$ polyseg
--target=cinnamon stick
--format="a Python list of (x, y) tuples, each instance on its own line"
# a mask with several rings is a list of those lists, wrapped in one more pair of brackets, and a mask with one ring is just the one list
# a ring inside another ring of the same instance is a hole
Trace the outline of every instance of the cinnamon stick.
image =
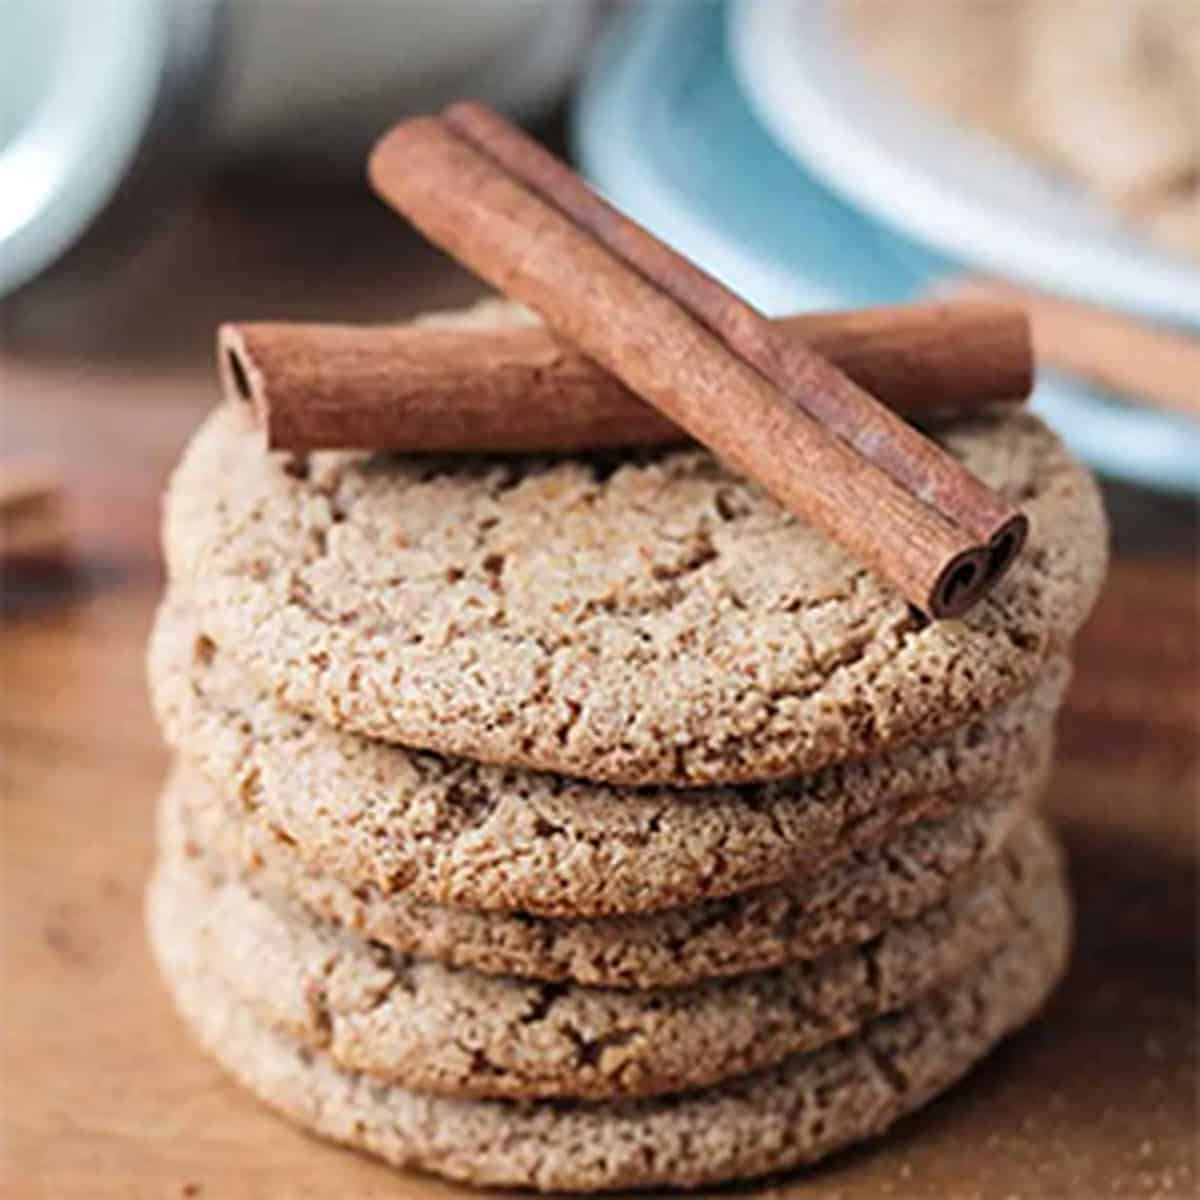
[(425, 117), (396, 126), (375, 148), (368, 168), (375, 190), (430, 238), (499, 289), (532, 307), (557, 331), (737, 469), (756, 479), (784, 505), (809, 520), (894, 584), (914, 604), (936, 617), (961, 615), (986, 587), (987, 555), (969, 533), (909, 493), (889, 475), (791, 401), (672, 298), (439, 119)]
[(64, 484), (60, 473), (48, 464), (37, 461), (13, 460), (0, 462), (0, 566), (20, 564), (48, 564), (61, 561), (65, 557), (68, 541), (64, 505)]
[(760, 312), (597, 195), (568, 167), (494, 111), (476, 102), (460, 102), (447, 109), (443, 117), (448, 126), (498, 163), (511, 176), (558, 209), (672, 297), (823, 426), (855, 447), (912, 493), (988, 546), (988, 581), (998, 581), (1018, 555), (1028, 533), (1027, 519), (944, 451), (880, 403), (799, 339), (784, 337)]
[[(363, 448), (415, 452), (478, 451), (569, 451), (681, 442), (687, 433), (569, 343), (543, 327), (451, 330), (425, 326), (381, 327), (287, 323), (224, 324), (218, 332), (218, 364), (226, 394), (251, 403), (271, 449), (306, 450)], [(796, 316), (777, 322), (787, 335), (800, 338), (895, 410), (912, 419), (937, 419), (1023, 399), (1030, 390), (1033, 360), (1024, 310), (1014, 306), (966, 303), (910, 305)]]
[(1200, 419), (1200, 338), (1106, 309), (1022, 288), (995, 280), (966, 280), (954, 288), (955, 294), (984, 303), (1007, 301), (1024, 305), (1029, 314), (1039, 361), (1156, 408)]

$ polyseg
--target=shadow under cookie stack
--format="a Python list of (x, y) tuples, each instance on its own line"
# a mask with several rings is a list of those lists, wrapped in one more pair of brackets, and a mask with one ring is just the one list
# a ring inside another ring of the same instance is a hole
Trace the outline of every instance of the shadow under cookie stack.
[[(1071, 640), (1094, 602), (1105, 568), (1105, 522), (1093, 481), (1036, 418), (1010, 405), (944, 426), (939, 446), (1029, 519), (1028, 543), (1002, 581), (962, 619), (928, 621), (886, 580), (697, 444), (581, 454), (428, 455), (341, 450), (267, 454), (250, 406), (235, 398), (215, 410), (192, 439), (168, 487), (163, 528), (169, 583), (150, 642), (149, 669), (154, 705), (175, 760), (160, 803), (160, 855), (148, 898), (151, 941), (180, 1012), (201, 1043), (241, 1083), (303, 1127), (393, 1162), (470, 1183), (574, 1191), (713, 1184), (795, 1168), (877, 1134), (945, 1089), (1041, 1008), (1066, 965), (1071, 919), (1059, 848), (1036, 808), (1050, 774), (1055, 716), (1068, 679)], [(472, 360), (473, 338), (529, 323), (514, 307), (495, 303), (423, 323), (455, 339), (455, 362)], [(240, 365), (235, 391), (254, 384)]]

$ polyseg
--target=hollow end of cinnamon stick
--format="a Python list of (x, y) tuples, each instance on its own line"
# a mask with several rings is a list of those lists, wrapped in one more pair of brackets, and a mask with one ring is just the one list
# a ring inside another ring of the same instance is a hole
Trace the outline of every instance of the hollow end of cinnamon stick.
[(981, 548), (973, 548), (957, 555), (946, 564), (937, 578), (926, 608), (929, 615), (936, 619), (949, 619), (961, 617), (973, 607), (990, 587), (988, 552)]
[(246, 368), (236, 350), (228, 347), (225, 352), (230, 373), (236, 394), (242, 399), (248, 401), (252, 401), (252, 393)]
[(256, 367), (238, 327), (233, 324), (224, 324), (219, 327), (217, 337), (217, 352), (218, 368), (223, 391), (226, 396), (249, 406), (257, 423), (265, 428), (269, 425), (269, 408), (265, 394), (262, 374)]
[(1023, 512), (1017, 512), (1000, 527), (989, 541), (987, 546), (986, 589), (990, 590), (1008, 571), (1019, 556), (1027, 540), (1029, 529), (1029, 521)]

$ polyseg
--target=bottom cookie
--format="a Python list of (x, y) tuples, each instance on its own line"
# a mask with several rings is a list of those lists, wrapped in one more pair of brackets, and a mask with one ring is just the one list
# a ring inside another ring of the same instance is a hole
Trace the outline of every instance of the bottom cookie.
[(316, 1133), (374, 1153), (398, 1166), (417, 1167), (468, 1183), (567, 1191), (592, 1191), (655, 1186), (692, 1187), (757, 1176), (810, 1163), (854, 1142), (873, 1137), (956, 1081), (998, 1041), (1036, 1013), (1065, 967), (1071, 918), (1065, 893), (1057, 891), (1035, 918), (980, 967), (901, 1013), (878, 1019), (853, 1036), (814, 1053), (793, 1056), (776, 1067), (703, 1091), (647, 1100), (618, 1102), (459, 1100), (413, 1092), (338, 1068), (329, 1059), (263, 1027), (223, 983), (202, 968), (170, 930), (152, 892), (149, 913), (151, 940), (180, 1010), (199, 1039), (227, 1070), (264, 1101)]

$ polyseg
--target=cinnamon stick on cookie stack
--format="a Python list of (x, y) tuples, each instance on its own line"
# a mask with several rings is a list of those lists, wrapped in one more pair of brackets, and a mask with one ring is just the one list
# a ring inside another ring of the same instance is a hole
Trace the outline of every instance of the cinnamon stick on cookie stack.
[(152, 696), (176, 762), (161, 801), (160, 861), (150, 894), (150, 936), (181, 1011), (203, 1044), (243, 1083), (300, 1124), (403, 1165), (478, 1184), (584, 1191), (708, 1184), (796, 1167), (880, 1131), (945, 1088), (1039, 1007), (1063, 969), (1071, 924), (1058, 847), (1035, 810), (1047, 778), (1072, 637), (1093, 602), (1105, 568), (1105, 523), (1091, 478), (1018, 402), (1030, 378), (1027, 328), (1012, 309), (944, 306), (769, 322), (607, 207), (492, 114), (470, 105), (393, 130), (371, 162), (375, 188), (437, 242), (542, 318), (503, 300), (391, 330), (245, 325), (225, 328), (218, 350), (229, 399), (199, 429), (168, 487), (163, 535), (170, 582), (149, 647)]

